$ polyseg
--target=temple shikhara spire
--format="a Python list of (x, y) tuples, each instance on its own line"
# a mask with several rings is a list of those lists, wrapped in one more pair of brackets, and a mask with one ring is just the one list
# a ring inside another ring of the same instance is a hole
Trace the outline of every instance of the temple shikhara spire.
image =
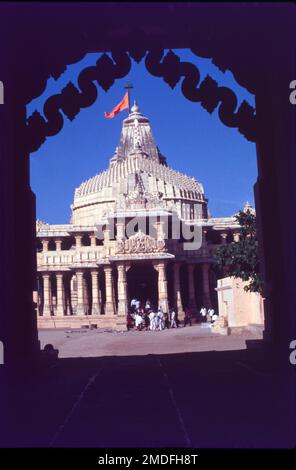
[[(193, 219), (198, 217), (207, 218), (207, 201), (204, 196), (203, 186), (193, 178), (178, 172), (167, 165), (166, 157), (160, 152), (153, 135), (149, 119), (143, 115), (138, 104), (135, 100), (129, 114), (123, 121), (119, 142), (111, 159), (108, 169), (83, 183), (76, 189), (74, 201), (72, 208), (72, 223), (79, 224), (97, 223), (106, 211), (106, 204), (101, 202), (106, 200), (106, 194), (110, 195), (109, 207), (115, 208), (119, 206), (126, 206), (131, 204), (131, 195), (137, 181), (141, 180), (146, 197), (146, 205), (152, 204), (152, 200), (163, 207), (174, 207), (180, 217)], [(188, 206), (185, 210), (185, 201), (190, 201)]]
[[(127, 115), (123, 120), (121, 132), (113, 155), (106, 170), (81, 183), (75, 191), (70, 224), (50, 225), (37, 220), (38, 254), (38, 327), (80, 327), (87, 321), (100, 327), (126, 330), (131, 299), (138, 298), (143, 303), (148, 299), (153, 308), (162, 308), (165, 313), (171, 308), (176, 310), (179, 320), (183, 320), (186, 309), (190, 309), (193, 314), (197, 314), (201, 307), (217, 308), (216, 277), (212, 268), (214, 249), (219, 245), (237, 239), (240, 228), (234, 217), (222, 218), (211, 218), (208, 209), (208, 200), (205, 195), (203, 185), (192, 176), (188, 176), (170, 167), (155, 141), (149, 119), (143, 113), (138, 103), (135, 99)], [(123, 99), (106, 117), (112, 117), (129, 107), (129, 89)], [(181, 162), (186, 155), (180, 155)]]

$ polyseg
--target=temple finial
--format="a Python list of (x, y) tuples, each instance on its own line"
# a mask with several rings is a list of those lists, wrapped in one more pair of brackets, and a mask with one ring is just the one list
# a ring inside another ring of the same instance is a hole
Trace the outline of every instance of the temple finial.
[(136, 102), (136, 100), (134, 100), (134, 103), (131, 109), (131, 112), (134, 113), (139, 113), (140, 111), (140, 110)]

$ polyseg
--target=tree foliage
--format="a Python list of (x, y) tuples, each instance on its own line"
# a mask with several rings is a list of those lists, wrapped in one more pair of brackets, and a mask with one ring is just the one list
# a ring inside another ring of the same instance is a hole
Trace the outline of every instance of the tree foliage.
[(241, 227), (239, 241), (219, 246), (215, 253), (214, 258), (218, 271), (219, 275), (226, 276), (234, 276), (250, 283), (245, 288), (245, 290), (253, 292), (258, 292), (262, 293), (263, 283), (259, 271), (258, 244), (256, 233), (256, 216), (248, 209), (245, 211), (240, 211), (235, 217)]

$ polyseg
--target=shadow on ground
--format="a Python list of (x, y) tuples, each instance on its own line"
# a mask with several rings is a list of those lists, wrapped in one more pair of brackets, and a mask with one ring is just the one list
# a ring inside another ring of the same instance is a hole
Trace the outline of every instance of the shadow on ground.
[(293, 447), (295, 439), (289, 425), (292, 408), (290, 374), (271, 361), (268, 351), (261, 349), (235, 351), (186, 353), (182, 354), (89, 358), (58, 359), (50, 365), (37, 364), (28, 371), (23, 367), (16, 376), (6, 376), (2, 412), (1, 447), (182, 447), (204, 448), (209, 447), (251, 448), (256, 447)]

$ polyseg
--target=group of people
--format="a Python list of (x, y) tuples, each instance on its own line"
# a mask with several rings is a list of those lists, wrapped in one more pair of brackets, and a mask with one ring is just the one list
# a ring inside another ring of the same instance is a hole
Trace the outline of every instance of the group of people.
[(162, 306), (159, 306), (158, 309), (154, 309), (149, 299), (146, 300), (145, 304), (141, 303), (142, 302), (135, 298), (130, 301), (130, 311), (128, 315), (128, 328), (130, 329), (134, 327), (138, 330), (146, 329), (147, 330), (157, 331), (161, 331), (166, 328), (177, 328), (178, 326), (176, 313), (174, 309), (170, 309), (169, 312), (164, 312)]
[(213, 323), (217, 320), (218, 316), (213, 308), (206, 309), (205, 307), (202, 307), (200, 311), (203, 321), (210, 322), (208, 323)]
[[(145, 303), (144, 303), (136, 298), (133, 298), (130, 303), (130, 310), (127, 317), (127, 323), (128, 329), (136, 328), (138, 330), (162, 331), (166, 328), (178, 328), (180, 325), (175, 309), (171, 309), (166, 313), (161, 305), (156, 310), (148, 298)], [(214, 323), (218, 317), (213, 308), (202, 307), (200, 311), (202, 322)], [(192, 320), (193, 316), (191, 311), (188, 307), (185, 311), (183, 326), (192, 325)]]

